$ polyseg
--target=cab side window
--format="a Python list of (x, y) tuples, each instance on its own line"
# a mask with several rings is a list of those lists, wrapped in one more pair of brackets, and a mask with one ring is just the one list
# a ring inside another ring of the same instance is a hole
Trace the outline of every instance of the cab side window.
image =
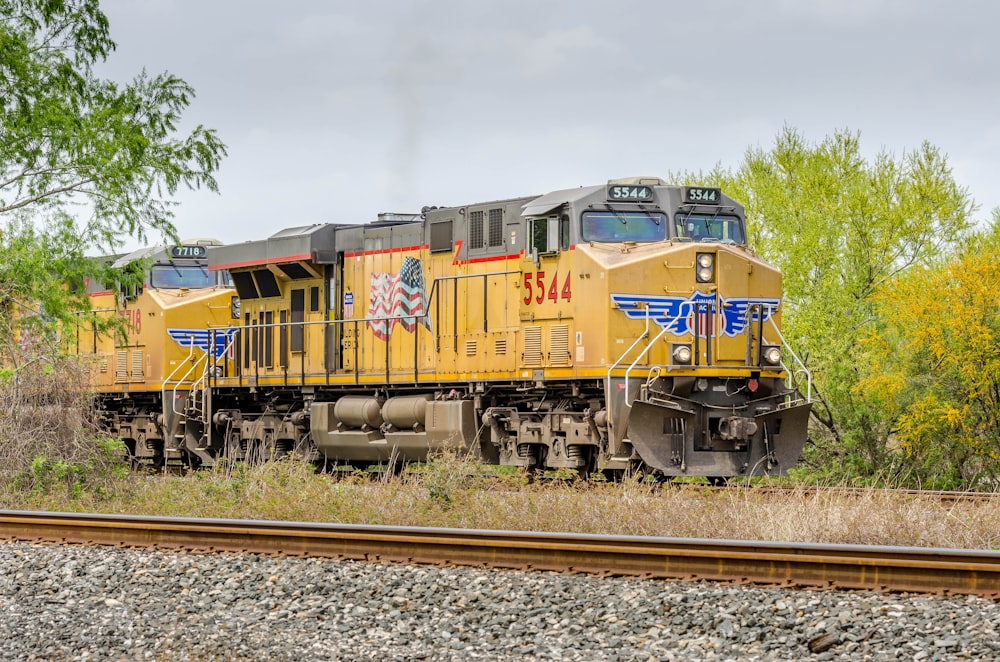
[[(529, 251), (532, 256), (551, 254), (558, 252), (560, 245), (560, 218), (553, 216), (545, 218), (535, 218), (529, 219), (528, 237), (529, 241)], [(568, 219), (566, 223), (567, 249), (568, 247)]]

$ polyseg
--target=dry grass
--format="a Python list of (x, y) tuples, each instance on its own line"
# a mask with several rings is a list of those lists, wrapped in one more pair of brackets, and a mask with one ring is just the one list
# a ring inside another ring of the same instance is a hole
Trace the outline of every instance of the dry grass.
[(278, 462), (251, 469), (240, 466), (193, 473), (183, 477), (133, 476), (98, 498), (87, 495), (71, 500), (59, 490), (26, 495), (22, 492), (0, 493), (2, 507), (162, 515), (541, 531), (564, 531), (629, 535), (918, 546), (1000, 550), (1000, 494), (989, 500), (944, 502), (932, 496), (908, 496), (877, 489), (849, 493), (800, 490), (778, 495), (753, 488), (733, 487), (719, 492), (693, 486), (655, 488), (634, 482), (619, 484), (549, 481), (529, 485), (517, 476), (493, 476), (487, 469), (446, 456), (426, 466), (395, 477), (349, 476), (334, 480), (298, 462)]
[(16, 361), (12, 360), (10, 347), (0, 347), (0, 481), (6, 488), (26, 492), (61, 490), (70, 495), (101, 491), (117, 482), (126, 471), (120, 462), (125, 449), (120, 441), (101, 436), (98, 417), (89, 388), (89, 366), (73, 358), (60, 356), (56, 348), (39, 341), (33, 353), (19, 352)]

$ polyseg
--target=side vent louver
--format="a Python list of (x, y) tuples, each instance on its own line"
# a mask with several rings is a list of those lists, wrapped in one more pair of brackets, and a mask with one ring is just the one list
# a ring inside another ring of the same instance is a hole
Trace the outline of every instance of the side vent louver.
[(116, 351), (116, 369), (115, 378), (117, 382), (128, 382), (128, 353), (125, 351)]
[(495, 208), (488, 211), (488, 245), (491, 247), (503, 246), (503, 235), (502, 228), (503, 208)]
[(471, 211), (469, 214), (469, 249), (478, 249), (484, 247), (484, 212), (481, 210), (477, 211)]
[(569, 329), (568, 325), (555, 325), (550, 328), (549, 357), (549, 361), (552, 366), (568, 366), (571, 362), (571, 356), (569, 350)]
[(529, 367), (540, 367), (542, 364), (542, 331), (540, 326), (526, 326), (524, 329), (524, 351), (522, 359), (524, 366)]
[(136, 382), (142, 382), (144, 379), (144, 373), (143, 364), (144, 356), (142, 350), (136, 350), (132, 352), (131, 360), (131, 381)]

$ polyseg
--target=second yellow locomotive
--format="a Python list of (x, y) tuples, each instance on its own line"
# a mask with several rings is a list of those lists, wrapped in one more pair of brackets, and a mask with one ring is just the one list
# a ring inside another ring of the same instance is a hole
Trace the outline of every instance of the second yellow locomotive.
[(748, 248), (743, 207), (716, 188), (671, 186), (656, 178), (638, 178), (520, 198), (383, 216), (363, 226), (326, 224), (286, 229), (264, 240), (211, 248), (210, 267), (230, 273), (240, 300), (240, 326), (231, 354), (199, 383), (201, 410), (189, 412), (205, 435), (196, 443), (202, 455), (266, 458), (289, 451), (340, 464), (423, 460), (430, 451), (450, 447), (472, 452), (485, 461), (530, 468), (724, 477), (783, 473), (796, 463), (807, 435), (810, 401), (789, 384), (789, 351), (780, 335), (781, 275)]
[(233, 312), (238, 300), (226, 273), (207, 270), (207, 250), (219, 242), (209, 239), (194, 239), (175, 246), (146, 248), (106, 260), (126, 276), (116, 283), (87, 282), (92, 311), (99, 316), (121, 316), (122, 328), (111, 335), (99, 333), (90, 325), (77, 325), (72, 344), (76, 353), (92, 362), (92, 383), (107, 433), (122, 439), (133, 461), (155, 465), (167, 463), (213, 464), (218, 451), (202, 444), (210, 436), (203, 423), (208, 393), (204, 380), (220, 372), (226, 363), (223, 356), (235, 333)]

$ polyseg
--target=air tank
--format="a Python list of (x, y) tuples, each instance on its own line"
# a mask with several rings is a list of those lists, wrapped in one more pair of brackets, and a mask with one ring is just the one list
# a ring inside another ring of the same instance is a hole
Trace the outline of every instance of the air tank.
[(365, 428), (377, 429), (383, 424), (383, 418), (381, 412), (381, 404), (377, 398), (364, 396), (346, 396), (338, 399), (334, 407), (334, 418), (347, 428)]
[(430, 395), (421, 395), (417, 396), (404, 396), (391, 398), (383, 405), (381, 414), (385, 422), (400, 430), (413, 429), (424, 426), (427, 404), (431, 397)]

